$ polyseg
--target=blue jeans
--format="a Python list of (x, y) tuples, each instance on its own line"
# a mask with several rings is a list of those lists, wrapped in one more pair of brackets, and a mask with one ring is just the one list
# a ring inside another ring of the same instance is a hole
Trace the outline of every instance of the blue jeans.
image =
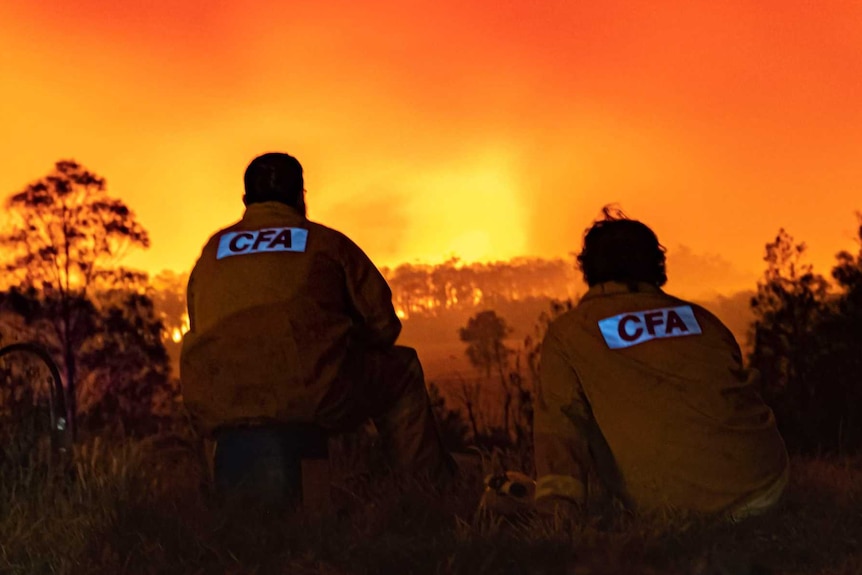
[(273, 424), (253, 427), (234, 427), (222, 428), (216, 432), (216, 449), (214, 459), (214, 476), (217, 492), (224, 497), (252, 499), (267, 504), (295, 504), (301, 499), (301, 458), (306, 457), (326, 457), (326, 437), (317, 429), (310, 426)]
[(301, 457), (324, 457), (326, 447), (321, 447), (320, 428), (334, 433), (353, 429), (370, 418), (374, 422), (391, 465), (398, 470), (426, 477), (440, 484), (448, 482), (456, 472), (456, 466), (444, 447), (430, 406), (421, 365), (414, 349), (400, 346), (383, 350), (360, 350), (352, 355), (344, 377), (323, 399), (313, 419), (315, 427), (306, 425), (272, 424), (257, 426), (229, 426), (221, 428), (215, 432), (216, 449), (214, 467), (216, 488), (220, 493), (243, 495), (266, 501), (281, 501), (299, 498), (301, 487)]

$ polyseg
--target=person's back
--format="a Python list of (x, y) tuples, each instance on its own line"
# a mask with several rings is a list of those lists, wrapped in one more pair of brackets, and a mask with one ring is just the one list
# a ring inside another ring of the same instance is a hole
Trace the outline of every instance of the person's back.
[[(710, 513), (725, 512), (739, 516), (760, 505), (772, 505), (786, 483), (787, 455), (770, 409), (760, 400), (754, 374), (743, 369), (740, 350), (731, 333), (715, 316), (702, 308), (664, 293), (664, 259), (657, 241), (645, 225), (627, 220), (607, 220), (594, 227), (599, 232), (587, 237), (581, 263), (590, 288), (575, 308), (553, 322), (543, 342), (539, 406), (536, 411), (536, 464), (539, 477), (538, 496), (582, 497), (584, 467), (594, 462), (606, 486), (633, 508), (644, 511), (671, 508)], [(631, 233), (647, 242), (647, 250), (624, 243), (633, 241)]]
[[(268, 418), (311, 421), (315, 408), (338, 377), (352, 339), (361, 339), (363, 345), (393, 345), (401, 327), (392, 307), (390, 289), (354, 243), (338, 232), (309, 221), (295, 209), (276, 201), (251, 204), (240, 222), (216, 233), (207, 243), (189, 281), (189, 311), (192, 327), (184, 343), (184, 366), (188, 371), (207, 370), (216, 381), (197, 388), (191, 376), (186, 377), (185, 399), (207, 427), (215, 427), (222, 422)], [(371, 326), (363, 334), (352, 333), (358, 325)], [(264, 388), (273, 401), (260, 401)], [(366, 316), (358, 319), (357, 303)], [(349, 294), (347, 286), (353, 286), (358, 293)], [(345, 269), (356, 277), (345, 279)]]
[[(238, 437), (250, 434), (281, 450), (280, 425), (310, 423), (329, 431), (345, 431), (372, 417), (389, 446), (393, 462), (399, 467), (437, 477), (444, 476), (450, 463), (444, 452), (428, 404), (422, 372), (415, 350), (394, 345), (401, 329), (385, 279), (361, 249), (342, 234), (305, 218), (304, 185), (300, 163), (287, 154), (266, 154), (253, 160), (245, 174), (245, 213), (239, 222), (216, 233), (208, 240), (191, 274), (188, 289), (190, 328), (183, 341), (181, 375), (184, 402), (197, 426), (207, 434)], [(246, 445), (239, 440), (229, 442), (241, 453)]]

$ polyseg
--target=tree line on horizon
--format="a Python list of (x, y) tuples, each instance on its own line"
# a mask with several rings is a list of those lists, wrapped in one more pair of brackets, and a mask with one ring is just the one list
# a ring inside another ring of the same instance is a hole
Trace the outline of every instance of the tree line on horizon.
[[(71, 426), (76, 433), (139, 436), (156, 434), (185, 424), (176, 375), (171, 373), (170, 346), (175, 348), (184, 310), (185, 274), (162, 273), (154, 278), (121, 265), (129, 250), (149, 247), (149, 236), (128, 205), (108, 195), (106, 181), (73, 160), (60, 160), (50, 173), (9, 197), (6, 204), (10, 222), (0, 232), (5, 274), (0, 299), (0, 347), (19, 341), (36, 341), (44, 346), (62, 369)], [(804, 262), (805, 247), (783, 230), (766, 247), (766, 269), (751, 303), (752, 315), (750, 364), (761, 372), (763, 395), (773, 409), (791, 450), (810, 452), (859, 451), (862, 440), (862, 253), (839, 252), (829, 280)], [(464, 313), (468, 323), (455, 332), (480, 377), (497, 380), (502, 390), (501, 421), (480, 423), (474, 388), (464, 387), (455, 409), (435, 395), (437, 415), (453, 430), (452, 441), (483, 440), (490, 445), (530, 443), (532, 392), (539, 362), (539, 344), (549, 321), (576, 303), (579, 278), (572, 261), (529, 258), (486, 264), (466, 264), (454, 258), (439, 265), (409, 264), (381, 270), (392, 288), (394, 304), (403, 318), (432, 317), (446, 311)], [(45, 403), (44, 374), (24, 357), (6, 357), (0, 360), (0, 434), (24, 416), (39, 417), (37, 406)], [(508, 303), (533, 299), (547, 303), (518, 353), (504, 344), (513, 329), (499, 312)], [(862, 243), (862, 215), (858, 235)]]
[(382, 272), (393, 292), (393, 302), (403, 319), (416, 315), (433, 316), (446, 311), (469, 311), (479, 308), (492, 308), (502, 303), (538, 298), (562, 300), (576, 298), (579, 274), (573, 263), (564, 259), (522, 258), (486, 263), (465, 263), (456, 257), (439, 264), (402, 264), (394, 268), (381, 268)]

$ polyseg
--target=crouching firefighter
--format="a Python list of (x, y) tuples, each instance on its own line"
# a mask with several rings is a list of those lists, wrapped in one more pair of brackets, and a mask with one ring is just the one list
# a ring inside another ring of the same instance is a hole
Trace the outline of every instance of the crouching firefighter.
[(713, 315), (701, 307), (667, 294), (661, 288), (666, 281), (664, 250), (653, 231), (644, 224), (605, 210), (605, 217), (588, 229), (578, 261), (589, 289), (574, 308), (552, 322), (543, 341), (534, 431), (537, 503), (564, 502), (576, 507), (585, 503), (587, 470), (592, 468), (608, 492), (636, 513), (673, 509), (739, 520), (763, 512), (777, 504), (788, 481), (788, 456), (772, 412), (759, 396), (757, 372), (743, 369), (740, 349), (731, 332)]
[(402, 327), (395, 313), (388, 284), (364, 252), (345, 235), (307, 219), (303, 173), (300, 162), (285, 153), (267, 153), (252, 160), (245, 173), (244, 215), (240, 221), (214, 234), (205, 245), (189, 279), (187, 300), (190, 328), (182, 343), (181, 374), (183, 400), (197, 427), (216, 441), (213, 473), (217, 488), (224, 493), (256, 491), (267, 498), (286, 498), (291, 486), (286, 474), (297, 424), (329, 432), (348, 431), (372, 418), (392, 466), (398, 470), (445, 484), (452, 475), (455, 466), (443, 446), (429, 403), (422, 368), (414, 349), (394, 345)]

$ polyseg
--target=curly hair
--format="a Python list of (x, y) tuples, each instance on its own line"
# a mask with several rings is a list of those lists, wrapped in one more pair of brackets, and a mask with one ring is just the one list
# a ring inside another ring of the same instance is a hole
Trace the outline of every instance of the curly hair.
[(626, 283), (632, 291), (637, 291), (637, 283), (644, 282), (660, 288), (667, 282), (665, 248), (659, 242), (655, 233), (647, 226), (639, 221), (630, 219), (618, 208), (606, 205), (602, 210), (603, 217), (597, 221), (585, 232), (582, 251), (577, 257), (578, 264), (586, 282), (591, 287), (600, 283), (611, 281)]
[(296, 207), (300, 204), (304, 183), (302, 166), (296, 158), (284, 153), (266, 153), (255, 158), (248, 166), (244, 174), (245, 200), (246, 205), (269, 201), (276, 201)]

